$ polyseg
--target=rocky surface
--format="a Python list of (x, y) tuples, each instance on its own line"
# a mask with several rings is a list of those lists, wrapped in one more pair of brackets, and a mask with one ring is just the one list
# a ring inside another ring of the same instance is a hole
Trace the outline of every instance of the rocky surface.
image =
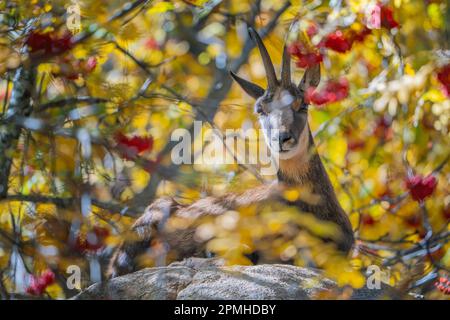
[[(223, 266), (220, 260), (191, 258), (165, 267), (143, 269), (134, 273), (112, 279), (103, 283), (94, 284), (79, 294), (74, 299), (177, 299), (195, 300), (200, 299), (237, 299), (241, 300), (250, 299), (314, 299), (327, 297), (345, 296), (343, 289), (338, 287), (335, 282), (322, 276), (319, 270), (278, 264), (270, 265), (242, 266)], [(351, 296), (352, 299), (378, 299), (391, 297), (385, 288), (381, 290), (374, 290), (364, 289), (354, 290)]]

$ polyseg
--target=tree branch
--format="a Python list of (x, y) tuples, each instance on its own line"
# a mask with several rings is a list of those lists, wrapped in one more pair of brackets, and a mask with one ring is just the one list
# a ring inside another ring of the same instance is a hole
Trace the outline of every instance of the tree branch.
[(87, 96), (81, 96), (79, 97), (73, 97), (55, 100), (47, 103), (43, 104), (37, 108), (36, 108), (35, 112), (42, 112), (52, 108), (55, 108), (70, 105), (81, 103), (87, 103), (94, 104), (106, 102), (109, 100), (103, 98), (99, 98)]
[[(38, 203), (42, 203), (53, 204), (60, 208), (70, 208), (80, 203), (80, 200), (76, 198), (70, 198), (54, 197), (39, 195), (30, 195), (16, 194), (14, 195), (9, 195), (3, 200), (12, 201), (17, 201)], [(115, 203), (105, 202), (100, 201), (95, 199), (91, 199), (92, 205), (105, 210), (111, 213), (119, 213), (122, 215), (134, 217), (141, 213), (135, 209), (130, 207), (120, 205)]]
[(13, 81), (14, 85), (11, 96), (9, 108), (8, 109), (3, 117), (4, 123), (0, 125), (0, 199), (5, 198), (8, 192), (10, 171), (11, 171), (12, 159), (11, 155), (17, 147), (18, 140), (21, 132), (21, 126), (14, 121), (10, 121), (17, 117), (21, 117), (29, 115), (31, 111), (31, 98), (34, 81), (34, 71), (22, 67), (17, 70)]

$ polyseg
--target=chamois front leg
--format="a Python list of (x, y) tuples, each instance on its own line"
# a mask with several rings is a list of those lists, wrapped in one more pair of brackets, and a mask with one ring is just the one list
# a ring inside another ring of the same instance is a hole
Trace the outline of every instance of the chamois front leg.
[(158, 237), (158, 231), (173, 212), (175, 203), (169, 198), (162, 198), (157, 200), (148, 207), (143, 215), (139, 217), (128, 232), (124, 235), (124, 239), (113, 255), (108, 270), (107, 277), (111, 278), (130, 273), (139, 269), (142, 256), (150, 252), (152, 241), (157, 241)]
[(196, 223), (200, 218), (209, 215), (219, 215), (227, 212), (226, 208), (215, 203), (218, 199), (210, 198), (204, 198), (187, 207), (183, 207), (170, 198), (160, 198), (150, 205), (142, 216), (135, 222), (130, 230), (124, 236), (124, 240), (116, 250), (111, 260), (108, 270), (107, 277), (111, 278), (130, 273), (138, 270), (147, 265), (146, 261), (152, 260), (155, 265), (167, 263), (166, 256), (172, 261), (179, 260), (190, 257), (198, 257), (204, 254), (204, 243), (195, 239)]

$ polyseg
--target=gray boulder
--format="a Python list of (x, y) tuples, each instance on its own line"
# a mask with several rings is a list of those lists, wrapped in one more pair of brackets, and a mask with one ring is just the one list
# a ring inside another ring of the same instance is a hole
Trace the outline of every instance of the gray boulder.
[[(334, 297), (343, 293), (345, 289), (338, 287), (335, 282), (322, 276), (319, 270), (279, 264), (248, 266), (224, 266), (220, 260), (210, 259), (191, 258), (183, 261), (174, 263), (166, 267), (149, 268), (93, 285), (74, 297), (74, 299), (137, 299), (141, 300), (168, 299), (194, 300), (201, 299), (231, 299), (235, 300), (262, 299), (315, 299), (329, 296)], [(392, 288), (383, 287), (379, 290), (370, 290), (366, 288), (355, 290), (348, 296), (352, 299), (372, 299), (395, 298)]]

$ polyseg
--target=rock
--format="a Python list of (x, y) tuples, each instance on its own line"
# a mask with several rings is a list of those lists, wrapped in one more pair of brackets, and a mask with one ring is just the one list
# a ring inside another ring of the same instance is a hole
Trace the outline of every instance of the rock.
[[(233, 299), (237, 300), (258, 299), (315, 299), (328, 296), (335, 297), (343, 293), (343, 289), (339, 288), (335, 282), (322, 276), (320, 270), (278, 264), (249, 266), (224, 266), (220, 260), (210, 259), (191, 258), (183, 261), (174, 263), (166, 267), (148, 268), (101, 283), (94, 284), (79, 294), (73, 299), (137, 299), (141, 300), (164, 299), (182, 299), (186, 300), (207, 299)], [(351, 299), (378, 299), (386, 296), (386, 286), (380, 290), (370, 290), (366, 288), (352, 291)]]

